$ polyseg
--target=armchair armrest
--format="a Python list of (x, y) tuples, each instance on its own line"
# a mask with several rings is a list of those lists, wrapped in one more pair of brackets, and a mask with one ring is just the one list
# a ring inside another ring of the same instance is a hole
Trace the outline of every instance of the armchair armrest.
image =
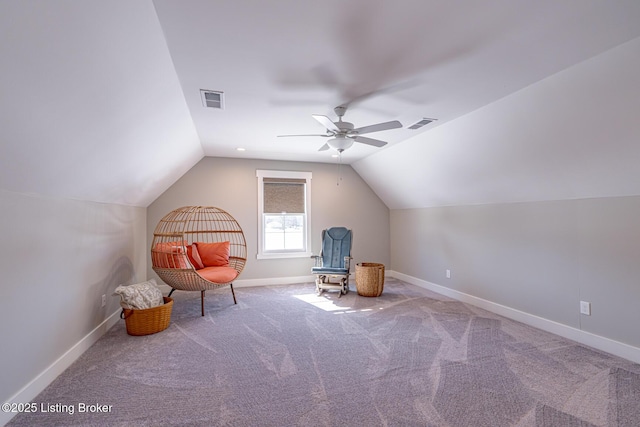
[(353, 258), (349, 256), (345, 256), (344, 259), (344, 268), (348, 270), (349, 272), (350, 268), (350, 263), (352, 259)]
[(311, 255), (311, 258), (314, 259), (314, 266), (317, 267), (322, 267), (322, 257), (318, 255)]

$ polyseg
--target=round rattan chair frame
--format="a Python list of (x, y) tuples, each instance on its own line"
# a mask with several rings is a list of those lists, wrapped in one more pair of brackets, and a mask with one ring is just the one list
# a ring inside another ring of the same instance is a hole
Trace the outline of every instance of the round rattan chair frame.
[[(227, 212), (217, 207), (203, 206), (186, 206), (174, 210), (163, 217), (156, 226), (151, 247), (152, 268), (161, 279), (172, 288), (169, 297), (175, 290), (194, 291), (200, 291), (202, 316), (204, 316), (204, 299), (205, 291), (229, 285), (236, 305), (237, 303), (233, 286), (233, 282), (218, 283), (212, 282), (200, 276), (187, 255), (187, 249), (193, 242), (216, 243), (230, 241), (229, 266), (237, 271), (238, 277), (244, 268), (247, 257), (246, 241), (242, 229), (236, 220)], [(183, 248), (178, 254), (174, 251), (176, 247)], [(180, 256), (179, 263), (175, 263), (176, 256)]]

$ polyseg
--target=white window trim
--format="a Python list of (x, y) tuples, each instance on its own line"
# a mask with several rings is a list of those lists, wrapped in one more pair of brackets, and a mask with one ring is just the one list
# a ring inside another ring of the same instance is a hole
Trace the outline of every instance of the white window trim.
[[(258, 179), (258, 249), (256, 257), (258, 259), (304, 258), (309, 258), (312, 254), (310, 249), (311, 245), (310, 237), (311, 231), (311, 211), (310, 207), (311, 199), (311, 184), (312, 172), (290, 171), (266, 170), (257, 170), (256, 175)], [(305, 194), (305, 212), (306, 216), (304, 241), (306, 250), (298, 251), (264, 252), (264, 223), (263, 219), (264, 215), (264, 196), (263, 192), (264, 188), (263, 181), (264, 178), (283, 178), (306, 179)]]

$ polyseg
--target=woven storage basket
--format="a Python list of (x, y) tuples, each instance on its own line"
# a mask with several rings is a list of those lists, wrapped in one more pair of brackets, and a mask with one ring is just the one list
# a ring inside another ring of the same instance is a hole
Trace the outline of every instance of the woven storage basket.
[(147, 309), (123, 309), (121, 316), (125, 319), (127, 334), (135, 336), (139, 336), (152, 334), (165, 330), (169, 325), (173, 303), (173, 299), (169, 297), (163, 297), (165, 304)]
[(375, 263), (360, 263), (356, 265), (356, 287), (358, 295), (369, 297), (377, 297), (381, 295), (383, 291), (385, 266), (383, 264)]

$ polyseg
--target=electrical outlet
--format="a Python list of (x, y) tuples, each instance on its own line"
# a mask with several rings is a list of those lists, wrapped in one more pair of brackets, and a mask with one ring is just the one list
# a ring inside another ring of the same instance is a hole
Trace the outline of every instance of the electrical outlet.
[(580, 301), (580, 313), (584, 315), (591, 315), (591, 303), (589, 302), (584, 301)]
[(101, 307), (105, 307), (106, 305), (106, 296), (104, 293), (101, 298)]
[(446, 278), (450, 279), (451, 277), (451, 270), (447, 269), (446, 270)]

